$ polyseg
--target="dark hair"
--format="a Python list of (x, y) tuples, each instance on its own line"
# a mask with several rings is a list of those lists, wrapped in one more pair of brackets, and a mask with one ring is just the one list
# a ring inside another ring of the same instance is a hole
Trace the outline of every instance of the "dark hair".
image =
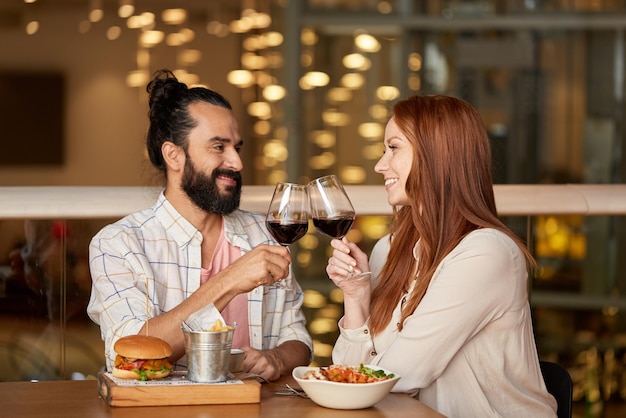
[[(393, 108), (393, 118), (399, 129), (412, 145), (413, 161), (406, 185), (406, 192), (412, 204), (394, 209), (394, 218), (391, 227), (393, 237), (388, 257), (380, 276), (379, 283), (372, 293), (370, 330), (375, 334), (381, 332), (391, 320), (392, 313), (388, 308), (399, 301), (413, 274), (420, 272), (414, 290), (404, 306), (399, 326), (400, 330), (407, 317), (413, 313), (425, 294), (437, 267), (468, 233), (480, 228), (493, 228), (501, 231), (515, 241), (526, 258), (530, 267), (534, 266), (533, 257), (523, 243), (498, 217), (493, 190), (491, 167), (491, 151), (488, 137), (478, 111), (465, 101), (449, 96), (433, 95), (429, 96), (414, 96), (396, 103)], [(420, 244), (417, 264), (410, 250), (419, 239)]]
[(161, 151), (161, 147), (164, 142), (169, 141), (186, 149), (189, 131), (197, 124), (188, 111), (189, 105), (195, 102), (204, 102), (232, 110), (230, 103), (220, 94), (212, 90), (202, 87), (194, 87), (190, 88), (185, 84), (179, 81), (170, 70), (163, 69), (156, 72), (153, 79), (149, 82), (146, 89), (149, 95), (149, 127), (146, 140), (147, 149), (150, 160), (157, 169), (165, 172), (165, 165)]

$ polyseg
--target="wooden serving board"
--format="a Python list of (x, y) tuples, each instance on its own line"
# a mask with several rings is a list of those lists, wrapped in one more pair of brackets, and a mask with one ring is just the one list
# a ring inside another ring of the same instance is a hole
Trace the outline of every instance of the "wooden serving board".
[(186, 381), (185, 376), (180, 374), (171, 376), (160, 380), (144, 382), (135, 381), (121, 382), (106, 372), (98, 372), (98, 390), (101, 397), (111, 406), (147, 406), (180, 405), (229, 404), (260, 403), (261, 385), (257, 380), (235, 380), (223, 383), (197, 383)]

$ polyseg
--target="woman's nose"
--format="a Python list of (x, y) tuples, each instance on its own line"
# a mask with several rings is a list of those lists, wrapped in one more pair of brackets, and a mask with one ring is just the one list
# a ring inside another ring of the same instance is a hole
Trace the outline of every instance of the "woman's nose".
[(387, 164), (385, 160), (385, 155), (383, 155), (378, 161), (375, 166), (374, 169), (375, 172), (380, 173), (384, 172), (387, 168)]

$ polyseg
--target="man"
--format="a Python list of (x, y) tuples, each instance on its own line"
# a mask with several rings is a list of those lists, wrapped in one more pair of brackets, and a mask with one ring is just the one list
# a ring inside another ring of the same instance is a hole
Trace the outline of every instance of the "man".
[[(91, 319), (100, 325), (109, 370), (116, 356), (112, 345), (122, 336), (136, 334), (147, 334), (164, 339), (173, 347), (172, 360), (184, 366), (184, 344), (180, 322), (212, 302), (229, 323), (237, 322), (232, 346), (246, 350), (243, 370), (274, 381), (295, 367), (308, 364), (311, 358), (312, 344), (302, 311), (303, 292), (291, 273), (289, 251), (273, 240), (265, 228), (262, 215), (239, 210), (242, 162), (239, 153), (243, 143), (230, 105), (220, 94), (205, 88), (189, 88), (166, 70), (160, 70), (148, 85), (150, 125), (147, 136), (147, 148), (152, 164), (165, 174), (165, 188), (152, 208), (132, 214), (100, 231), (90, 243), (90, 265), (92, 280), (92, 292), (87, 310)], [(284, 279), (290, 289), (278, 289), (270, 284)]]

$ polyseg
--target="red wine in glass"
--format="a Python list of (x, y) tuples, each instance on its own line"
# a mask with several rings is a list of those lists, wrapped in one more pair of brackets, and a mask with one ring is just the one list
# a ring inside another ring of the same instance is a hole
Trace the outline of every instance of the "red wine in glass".
[[(290, 183), (281, 183), (276, 185), (266, 216), (266, 225), (268, 230), (278, 243), (284, 246), (288, 246), (304, 236), (308, 229), (308, 223), (309, 203), (307, 186)], [(272, 286), (276, 288), (286, 288), (287, 286), (281, 281), (275, 282)]]
[(309, 190), (309, 196), (311, 204), (311, 216), (315, 227), (323, 233), (333, 238), (341, 238), (347, 234), (353, 224), (355, 217), (355, 211), (353, 206), (339, 179), (333, 175), (329, 175), (313, 180), (308, 184)]
[(337, 238), (343, 237), (347, 234), (351, 227), (354, 221), (354, 216), (338, 216), (336, 217), (313, 217), (313, 223), (316, 228), (325, 234), (332, 237)]
[(284, 222), (280, 220), (268, 220), (266, 223), (270, 232), (279, 243), (283, 245), (288, 245), (296, 241), (304, 236), (308, 229), (308, 222)]

